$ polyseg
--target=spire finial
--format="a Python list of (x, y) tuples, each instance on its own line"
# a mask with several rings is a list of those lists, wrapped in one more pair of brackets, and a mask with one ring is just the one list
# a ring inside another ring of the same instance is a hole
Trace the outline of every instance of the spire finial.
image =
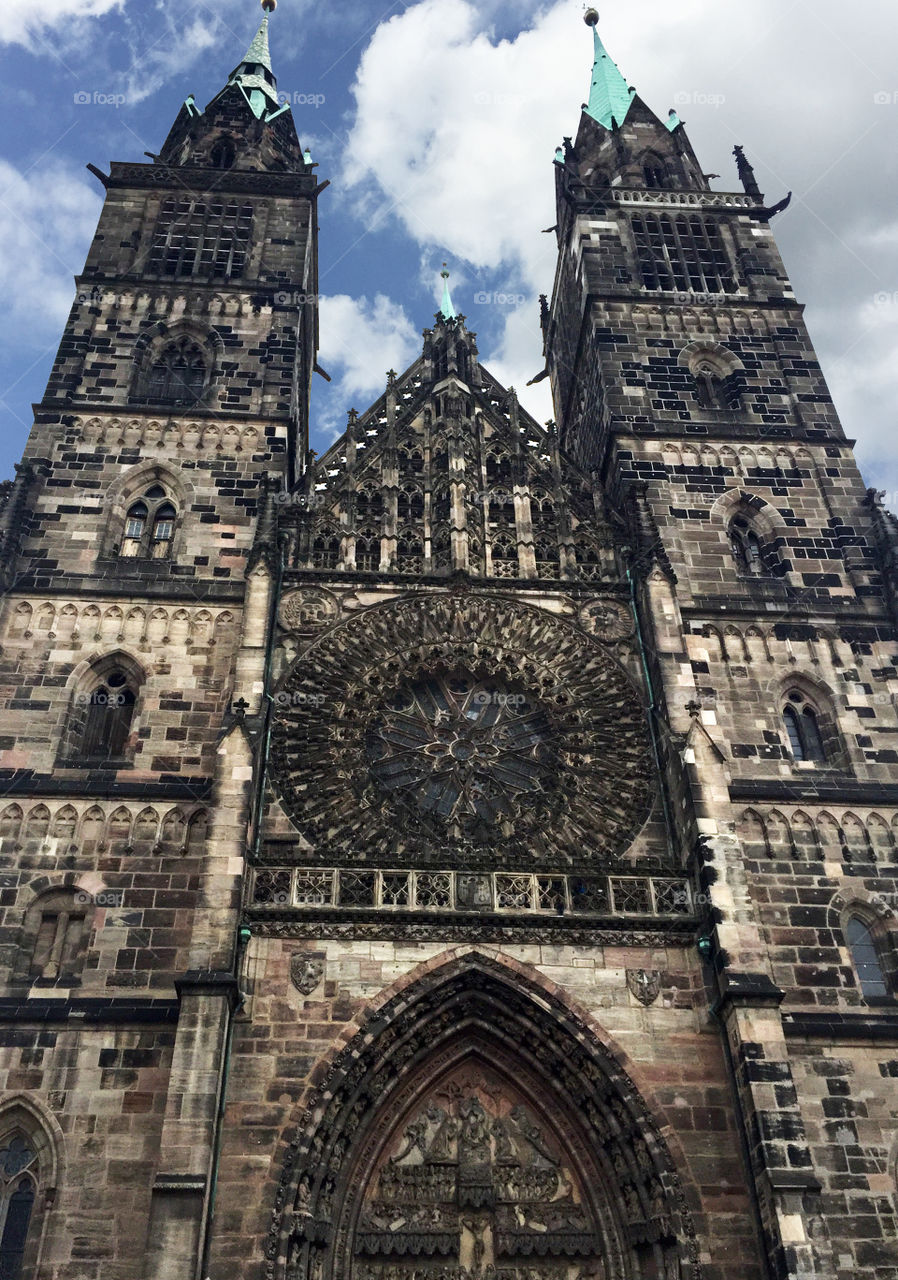
[(584, 15), (584, 21), (593, 30), (594, 44), (594, 63), (588, 103), (585, 108), (586, 114), (608, 130), (624, 123), (636, 92), (628, 86), (617, 66), (607, 53), (598, 31), (599, 14), (595, 8), (588, 8)]
[(445, 320), (453, 320), (458, 317), (451, 299), (449, 285), (450, 273), (448, 269), (448, 264), (444, 261), (441, 276), (444, 282), (444, 286), (440, 312)]
[(269, 12), (274, 12), (277, 6), (277, 0), (261, 0), (261, 5), (264, 11)]

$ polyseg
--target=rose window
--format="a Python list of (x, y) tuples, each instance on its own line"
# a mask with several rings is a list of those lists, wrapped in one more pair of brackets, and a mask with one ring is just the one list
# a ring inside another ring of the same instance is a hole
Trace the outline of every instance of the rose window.
[(521, 603), (473, 593), (445, 593), (370, 606), (307, 643), (277, 687), (272, 736), (271, 777), (279, 803), (318, 857), (350, 857), (353, 866), (444, 869), (448, 857), (455, 868), (473, 864), (488, 848), (495, 868), (580, 868), (593, 856), (608, 858), (630, 845), (649, 814), (654, 788), (645, 710), (624, 668), (577, 625)]
[(557, 764), (551, 744), (552, 730), (548, 717), (531, 699), (496, 682), (481, 682), (464, 675), (425, 678), (402, 686), (368, 730), (365, 746), (371, 774), (382, 789), (414, 803), (422, 811), (464, 827), (476, 822), (499, 823), (512, 817), (517, 809), (553, 791)]

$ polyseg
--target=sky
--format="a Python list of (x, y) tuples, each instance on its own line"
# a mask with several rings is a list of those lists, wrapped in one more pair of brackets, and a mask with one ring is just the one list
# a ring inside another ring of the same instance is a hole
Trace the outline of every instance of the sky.
[[(334, 380), (315, 379), (311, 446), (322, 452), (343, 428), (349, 407), (362, 411), (383, 392), (386, 370), (410, 365), (438, 303), (442, 262), (451, 264), (453, 300), (477, 335), (481, 358), (541, 422), (553, 415), (547, 384), (524, 390), (543, 365), (537, 296), (552, 289), (556, 239), (540, 231), (555, 222), (553, 156), (561, 137), (575, 133), (590, 79), (593, 47), (580, 0), (281, 0), (271, 20), (272, 53), (280, 91), (290, 97), (299, 134), (331, 185), (320, 201), (321, 364)], [(675, 105), (715, 189), (739, 190), (731, 148), (743, 144), (771, 204), (793, 189), (793, 206), (774, 221), (774, 229), (845, 427), (867, 480), (898, 507), (898, 71), (898, 7), (893, 0), (864, 0), (851, 8), (832, 0), (603, 0), (599, 32), (627, 79), (662, 117)], [(254, 0), (0, 0), (0, 285), (7, 304), (0, 311), (0, 478), (12, 474), (43, 391), (100, 210), (102, 189), (84, 165), (136, 160), (158, 150), (186, 94), (207, 103), (241, 59), (263, 14)]]

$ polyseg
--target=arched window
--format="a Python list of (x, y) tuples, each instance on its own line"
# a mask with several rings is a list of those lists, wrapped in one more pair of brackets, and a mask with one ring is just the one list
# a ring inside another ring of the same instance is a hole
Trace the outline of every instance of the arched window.
[(186, 337), (165, 347), (156, 357), (149, 371), (146, 384), (146, 398), (153, 403), (194, 404), (202, 397), (207, 382), (207, 368), (205, 355), (197, 342)]
[(738, 516), (731, 522), (729, 534), (733, 555), (739, 569), (743, 572), (755, 575), (763, 574), (765, 570), (763, 551), (761, 541), (756, 531), (745, 517)]
[(26, 920), (26, 934), (30, 944), (29, 979), (63, 983), (79, 977), (83, 968), (88, 929), (88, 896), (74, 890), (64, 889), (45, 894), (33, 905)]
[(537, 578), (558, 578), (560, 570), (558, 549), (557, 544), (542, 540), (535, 543), (534, 551), (535, 555)]
[(340, 558), (340, 539), (334, 534), (320, 534), (314, 539), (311, 559), (312, 567), (322, 569), (333, 569), (338, 566)]
[(131, 756), (131, 735), (141, 677), (137, 665), (123, 656), (106, 658), (92, 669), (75, 693), (59, 754), (59, 767), (85, 766), (117, 769), (126, 764)]
[(82, 751), (85, 761), (109, 761), (123, 759), (136, 704), (135, 692), (129, 687), (127, 678), (122, 672), (117, 671), (110, 674), (89, 696), (82, 740)]
[(167, 559), (171, 557), (177, 512), (166, 491), (161, 485), (155, 484), (144, 495), (129, 507), (125, 520), (124, 533), (119, 554), (123, 558), (140, 558)]
[(400, 572), (413, 573), (420, 573), (423, 569), (423, 547), (419, 538), (411, 531), (407, 531), (399, 536), (397, 543), (397, 567)]
[(356, 546), (356, 567), (362, 572), (376, 572), (380, 569), (381, 555), (381, 540), (372, 529), (363, 530), (362, 536), (357, 539)]
[(727, 407), (725, 395), (726, 381), (715, 367), (708, 362), (703, 362), (694, 369), (695, 389), (695, 396), (700, 406), (711, 409)]
[(802, 693), (796, 691), (789, 694), (783, 713), (783, 717), (793, 758), (797, 761), (809, 761), (817, 763), (826, 763), (827, 755), (819, 724), (818, 713), (807, 701)]
[(889, 986), (876, 943), (867, 924), (860, 916), (850, 915), (846, 924), (845, 933), (860, 987), (865, 999), (889, 997)]
[(667, 169), (663, 161), (653, 154), (648, 154), (643, 161), (643, 170), (646, 189), (661, 190), (666, 188), (669, 184)]
[(6, 1140), (0, 1152), (0, 1279), (5, 1280), (19, 1280), (22, 1274), (26, 1243), (37, 1191), (38, 1157), (28, 1140), (19, 1133)]
[(229, 137), (222, 137), (217, 140), (212, 149), (210, 156), (211, 167), (222, 170), (230, 169), (234, 165), (236, 154), (234, 142)]
[(518, 552), (516, 543), (509, 537), (500, 537), (492, 539), (492, 563), (493, 573), (496, 577), (513, 578), (518, 576), (519, 566)]
[(424, 502), (423, 495), (417, 490), (399, 491), (397, 502), (397, 512), (399, 523), (404, 524), (423, 520), (424, 514)]

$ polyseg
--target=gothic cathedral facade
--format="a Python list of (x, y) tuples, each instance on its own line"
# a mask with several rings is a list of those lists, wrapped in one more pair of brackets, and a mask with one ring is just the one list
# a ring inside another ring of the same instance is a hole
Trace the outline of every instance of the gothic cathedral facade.
[(101, 172), (106, 199), (48, 387), (3, 511), (0, 612), (0, 1276), (14, 1280), (898, 1280), (898, 916), (898, 526), (858, 474), (770, 228), (776, 214), (737, 147), (738, 191), (712, 191), (678, 117), (659, 118), (621, 78), (588, 11), (596, 55), (588, 105), (555, 159), (558, 261), (541, 326), (557, 421), (540, 426), (486, 368), (448, 289), (418, 357), (320, 458), (308, 449), (310, 387), (316, 367), (318, 173), (275, 89), (266, 17), (245, 58), (205, 111), (188, 98), (158, 156)]

